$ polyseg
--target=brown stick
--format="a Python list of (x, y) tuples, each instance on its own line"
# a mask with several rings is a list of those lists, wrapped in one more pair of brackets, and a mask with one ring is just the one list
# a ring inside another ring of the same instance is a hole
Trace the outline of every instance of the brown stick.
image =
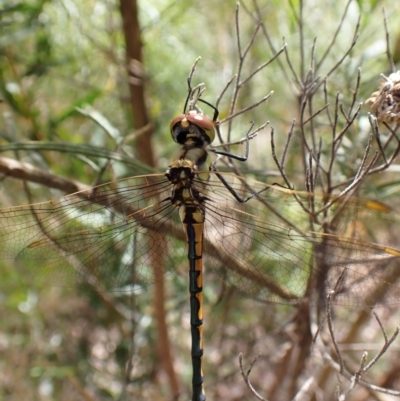
[[(135, 0), (120, 0), (120, 9), (123, 25), (123, 30), (126, 48), (126, 65), (128, 77), (128, 82), (130, 94), (130, 103), (133, 119), (133, 124), (135, 129), (139, 129), (145, 126), (149, 123), (148, 113), (145, 100), (144, 85), (145, 74), (142, 62), (142, 46), (138, 16), (137, 4)], [(151, 141), (152, 133), (147, 132), (146, 135), (137, 136), (136, 147), (137, 153), (140, 159), (151, 167), (155, 166), (154, 154)]]
[[(120, 0), (120, 10), (123, 23), (123, 31), (125, 39), (126, 51), (126, 64), (128, 76), (128, 82), (130, 94), (130, 104), (132, 112), (134, 128), (139, 129), (145, 126), (149, 123), (148, 113), (145, 100), (144, 85), (145, 75), (142, 60), (142, 45), (138, 15), (137, 1), (133, 0)], [(165, 292), (163, 274), (160, 274), (159, 258), (153, 261), (154, 272), (156, 276), (161, 276), (155, 281), (154, 292), (154, 315), (157, 323), (158, 337), (158, 352), (160, 360), (167, 374), (173, 396), (176, 396), (179, 392), (179, 387), (177, 377), (173, 365), (172, 355), (166, 320), (165, 299)], [(151, 138), (153, 132), (146, 132), (146, 134), (138, 136), (136, 140), (136, 152), (141, 161), (152, 167), (155, 167), (155, 161)]]

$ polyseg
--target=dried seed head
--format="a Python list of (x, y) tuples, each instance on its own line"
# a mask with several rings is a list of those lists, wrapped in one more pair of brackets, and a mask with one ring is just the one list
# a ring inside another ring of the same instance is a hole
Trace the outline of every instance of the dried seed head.
[(379, 122), (394, 123), (400, 123), (400, 70), (395, 73), (391, 73), (388, 78), (381, 73), (382, 78), (379, 90), (372, 93), (370, 97), (366, 102), (366, 104), (370, 104), (372, 110)]

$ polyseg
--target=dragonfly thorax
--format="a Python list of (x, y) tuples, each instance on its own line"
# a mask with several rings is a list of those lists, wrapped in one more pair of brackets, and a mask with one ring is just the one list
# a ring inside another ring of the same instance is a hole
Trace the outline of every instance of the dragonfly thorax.
[(184, 159), (178, 159), (171, 164), (166, 172), (166, 176), (170, 182), (174, 185), (180, 185), (187, 188), (191, 186), (193, 181), (194, 177), (195, 170), (197, 170), (195, 165), (191, 161)]
[(199, 171), (197, 165), (192, 161), (188, 159), (178, 159), (171, 164), (166, 172), (166, 176), (173, 186), (171, 198), (171, 203), (176, 206), (186, 205), (187, 206), (201, 206), (207, 198), (203, 193), (205, 191), (209, 176), (208, 171)]

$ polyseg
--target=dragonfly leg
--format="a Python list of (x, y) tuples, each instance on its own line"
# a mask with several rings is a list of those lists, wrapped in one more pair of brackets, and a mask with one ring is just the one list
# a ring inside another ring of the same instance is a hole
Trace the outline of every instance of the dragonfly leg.
[(237, 192), (232, 187), (212, 164), (211, 169), (211, 170), (215, 172), (216, 175), (223, 184), (233, 196), (239, 203), (245, 203), (268, 189), (270, 188), (267, 186), (261, 190), (256, 192), (250, 196), (246, 198), (241, 198)]
[[(250, 133), (254, 125), (254, 122), (251, 122), (251, 124), (250, 129), (246, 132), (245, 139), (246, 148), (245, 149), (245, 156), (241, 156), (234, 154), (230, 152), (221, 151), (214, 149), (208, 149), (217, 155), (226, 156), (242, 162), (246, 162), (248, 158), (249, 152), (249, 147)], [(219, 122), (216, 122), (215, 127), (218, 135), (221, 139), (221, 135), (219, 131)], [(235, 142), (238, 143), (240, 142)]]

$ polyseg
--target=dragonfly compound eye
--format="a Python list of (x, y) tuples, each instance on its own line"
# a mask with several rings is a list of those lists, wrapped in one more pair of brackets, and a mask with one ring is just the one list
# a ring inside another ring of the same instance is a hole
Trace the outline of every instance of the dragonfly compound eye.
[(201, 146), (211, 144), (215, 137), (215, 123), (202, 113), (192, 112), (190, 113), (181, 115), (172, 120), (170, 126), (171, 134), (175, 142), (182, 144), (186, 144), (189, 139)]

